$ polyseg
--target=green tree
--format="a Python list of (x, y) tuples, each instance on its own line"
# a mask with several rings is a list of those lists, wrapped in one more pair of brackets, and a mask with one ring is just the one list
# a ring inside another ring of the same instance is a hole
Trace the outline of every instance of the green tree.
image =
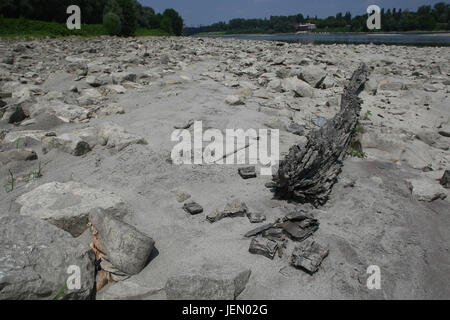
[(163, 17), (160, 24), (160, 28), (168, 33), (173, 34), (174, 32), (173, 33), (172, 21), (170, 17), (168, 16), (163, 16)]
[(104, 15), (103, 23), (109, 35), (113, 36), (114, 35), (120, 35), (122, 30), (121, 21), (120, 17), (116, 14), (112, 12), (108, 12), (108, 13)]
[(122, 9), (123, 17), (121, 20), (122, 27), (121, 30), (121, 35), (124, 36), (128, 37), (129, 36), (133, 36), (137, 28), (137, 24), (135, 8), (132, 0), (117, 0), (117, 2), (121, 8)]
[(177, 36), (179, 36), (182, 34), (183, 26), (183, 20), (179, 14), (178, 13), (178, 12), (173, 9), (166, 9), (163, 14), (163, 19), (161, 23), (161, 29), (163, 21), (165, 24), (169, 23), (169, 18), (170, 20), (171, 28), (173, 33)]

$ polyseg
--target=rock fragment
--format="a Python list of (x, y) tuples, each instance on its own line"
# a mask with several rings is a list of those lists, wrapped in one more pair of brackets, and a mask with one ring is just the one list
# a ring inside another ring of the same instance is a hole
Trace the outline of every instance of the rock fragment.
[(275, 223), (269, 223), (251, 230), (244, 235), (246, 237), (250, 237), (255, 236), (265, 231), (266, 230), (270, 229), (274, 224)]
[(288, 221), (284, 222), (281, 226), (286, 234), (294, 240), (297, 241), (301, 241), (307, 238), (313, 234), (319, 227), (319, 222), (315, 219), (311, 219), (307, 218), (300, 221)]
[(183, 205), (183, 209), (188, 213), (192, 215), (194, 215), (199, 214), (203, 212), (203, 208), (197, 203), (192, 201), (193, 202), (188, 202)]
[(249, 212), (248, 208), (245, 203), (237, 201), (235, 201), (231, 203), (228, 203), (225, 207), (223, 211), (221, 211), (215, 210), (214, 212), (207, 215), (206, 219), (211, 222), (211, 223), (216, 222), (224, 218), (229, 217), (233, 218), (236, 217), (241, 217), (246, 216)]
[(28, 161), (35, 160), (38, 158), (36, 153), (32, 150), (24, 149), (15, 149), (7, 151), (1, 152), (0, 153), (0, 162), (3, 166), (10, 162), (17, 161)]
[(270, 259), (273, 259), (278, 249), (278, 243), (275, 241), (266, 238), (260, 237), (255, 237), (257, 238), (253, 238), (250, 244), (249, 251), (249, 253), (262, 255)]
[(294, 267), (301, 268), (305, 270), (310, 273), (315, 273), (326, 256), (328, 255), (329, 251), (325, 246), (316, 241), (311, 239), (307, 239), (297, 246), (294, 250), (291, 259), (291, 263)]
[(91, 146), (77, 135), (70, 133), (66, 133), (55, 137), (47, 137), (42, 140), (42, 148), (44, 153), (48, 153), (50, 150), (55, 149), (71, 154), (75, 156), (81, 156), (91, 151)]
[(235, 300), (245, 288), (251, 274), (251, 270), (237, 266), (206, 264), (199, 267), (193, 267), (188, 270), (184, 270), (178, 274), (169, 277), (165, 286), (166, 295), (168, 300)]
[(241, 97), (234, 95), (230, 95), (226, 97), (225, 101), (227, 104), (232, 106), (243, 105), (245, 104)]
[(239, 168), (238, 171), (239, 175), (244, 179), (256, 178), (257, 176), (255, 166), (251, 166), (249, 167)]
[(133, 134), (127, 132), (126, 130), (119, 126), (114, 124), (105, 123), (99, 126), (99, 144), (108, 148), (112, 148), (119, 152), (121, 151), (130, 145), (135, 144), (147, 144), (147, 141), (145, 139)]
[(250, 222), (253, 223), (260, 223), (265, 221), (266, 220), (266, 216), (260, 213), (249, 213), (248, 216)]
[(450, 170), (445, 170), (445, 171), (441, 179), (440, 180), (440, 184), (445, 188), (449, 189), (450, 187)]
[(446, 191), (440, 184), (430, 181), (427, 179), (408, 179), (407, 182), (410, 190), (417, 200), (422, 201), (431, 202), (438, 199), (445, 199), (447, 196)]

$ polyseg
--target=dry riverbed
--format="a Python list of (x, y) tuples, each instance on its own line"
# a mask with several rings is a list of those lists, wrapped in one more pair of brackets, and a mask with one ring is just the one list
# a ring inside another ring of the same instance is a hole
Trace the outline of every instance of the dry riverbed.
[[(73, 38), (18, 41), (0, 40), (0, 182), (3, 187), (0, 193), (0, 299), (52, 299), (58, 296), (70, 299), (163, 299), (192, 298), (253, 299), (419, 299), (450, 298), (450, 177), (444, 174), (450, 167), (449, 48), (360, 45), (309, 45), (225, 39), (173, 38), (150, 38), (128, 39), (103, 37), (89, 39)], [(370, 77), (359, 97), (363, 100), (360, 123), (355, 132), (363, 149), (351, 150), (328, 202), (319, 208), (278, 199), (266, 185), (272, 177), (260, 175), (260, 165), (256, 165), (257, 178), (243, 179), (237, 170), (243, 165), (175, 165), (170, 155), (176, 143), (170, 140), (175, 127), (195, 131), (191, 121), (202, 121), (203, 129), (279, 129), (281, 159), (293, 144), (305, 144), (306, 135), (338, 112), (343, 88), (361, 61), (371, 69)], [(265, 255), (248, 252), (254, 238), (244, 236), (248, 231), (301, 210), (320, 225), (308, 239), (323, 244), (328, 253), (314, 273), (292, 266), (292, 255), (301, 241), (273, 241), (284, 254)], [(81, 273), (81, 290), (64, 289), (68, 266), (78, 266)], [(374, 265), (381, 269), (381, 289), (367, 289), (368, 267)], [(191, 214), (182, 208), (192, 200), (203, 208)], [(101, 270), (94, 268), (94, 260), (102, 260)]]

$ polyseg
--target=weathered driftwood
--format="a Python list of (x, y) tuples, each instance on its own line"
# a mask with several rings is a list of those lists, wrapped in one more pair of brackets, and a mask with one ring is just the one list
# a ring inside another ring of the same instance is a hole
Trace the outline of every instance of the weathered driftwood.
[(352, 138), (353, 132), (358, 121), (361, 107), (361, 99), (357, 97), (368, 77), (369, 71), (365, 64), (361, 64), (352, 76), (342, 95), (341, 109), (338, 114), (319, 129), (309, 133), (307, 145), (302, 149), (298, 144), (291, 147), (288, 155), (280, 163), (278, 172), (273, 177), (276, 192), (280, 197), (294, 200), (303, 203), (311, 203), (316, 206), (325, 204), (333, 186), (337, 180), (337, 176), (341, 172), (342, 163)]

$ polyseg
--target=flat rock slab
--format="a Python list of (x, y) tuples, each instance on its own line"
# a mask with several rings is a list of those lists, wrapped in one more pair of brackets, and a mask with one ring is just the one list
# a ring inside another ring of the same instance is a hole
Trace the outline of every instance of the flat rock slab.
[(207, 215), (206, 219), (212, 223), (220, 220), (227, 217), (242, 217), (246, 216), (249, 212), (248, 208), (245, 203), (237, 201), (230, 203), (228, 203), (225, 207), (223, 211), (221, 211), (215, 210), (215, 211)]
[(48, 153), (51, 149), (57, 149), (63, 152), (68, 153), (75, 156), (81, 156), (91, 151), (90, 145), (86, 142), (79, 136), (75, 134), (67, 133), (59, 136), (53, 137), (47, 137), (42, 140), (42, 148), (44, 153)]
[(188, 213), (192, 215), (194, 215), (199, 214), (203, 212), (203, 208), (197, 203), (192, 201), (193, 202), (188, 202), (183, 205), (183, 209)]
[(239, 168), (238, 171), (239, 175), (244, 179), (256, 178), (257, 177), (256, 170), (254, 166), (250, 166), (250, 167)]
[(32, 106), (30, 110), (31, 116), (35, 117), (43, 113), (50, 113), (55, 115), (59, 118), (65, 122), (71, 122), (77, 120), (82, 120), (87, 119), (89, 112), (88, 110), (84, 108), (77, 105), (69, 104), (64, 103), (59, 101), (55, 101), (46, 104), (44, 103), (39, 103)]
[(269, 223), (267, 224), (266, 224), (251, 230), (244, 235), (246, 237), (250, 237), (255, 236), (273, 227), (274, 223)]
[(5, 137), (3, 140), (3, 143), (17, 143), (21, 144), (22, 143), (26, 140), (28, 139), (33, 140), (39, 142), (45, 137), (54, 136), (56, 136), (56, 133), (50, 131), (40, 130), (25, 130), (23, 131), (19, 131), (9, 132)]
[(257, 237), (253, 239), (252, 240), (250, 244), (249, 251), (249, 252), (253, 254), (257, 254), (262, 255), (270, 259), (273, 259), (278, 249), (278, 243), (275, 241), (265, 238), (261, 237)]
[(69, 266), (75, 266), (79, 268), (81, 289), (75, 290), (63, 289), (60, 294), (59, 299), (89, 299), (94, 289), (94, 256), (89, 247), (82, 244), (79, 240), (75, 239), (68, 233), (56, 227), (49, 223), (36, 218), (17, 215), (0, 217), (0, 300), (53, 300), (65, 286), (70, 275), (68, 271)]
[(424, 178), (424, 179), (407, 179), (408, 186), (414, 196), (417, 200), (422, 201), (431, 202), (437, 199), (445, 199), (447, 196), (446, 190), (438, 183)]
[(154, 240), (138, 230), (134, 227), (111, 216), (106, 210), (96, 209), (89, 214), (89, 219), (98, 234), (97, 236), (101, 246), (101, 250), (107, 255), (109, 261), (118, 269), (129, 275), (134, 275), (139, 273), (146, 265), (148, 261), (155, 244)]
[(310, 273), (315, 273), (318, 269), (324, 258), (328, 255), (329, 251), (325, 246), (316, 241), (311, 239), (307, 239), (295, 248), (292, 255), (291, 260), (291, 264), (296, 267), (304, 269)]
[(99, 137), (98, 137), (100, 145), (105, 146), (108, 148), (113, 148), (118, 152), (124, 149), (128, 146), (134, 144), (147, 144), (146, 140), (136, 135), (129, 133), (124, 129), (118, 125), (105, 123), (105, 124), (100, 125), (99, 130)]
[(290, 221), (284, 222), (281, 226), (286, 234), (292, 239), (296, 241), (301, 241), (307, 238), (313, 234), (319, 227), (319, 222), (315, 219), (311, 219), (307, 218), (300, 221)]
[(165, 285), (166, 296), (168, 300), (235, 300), (245, 288), (251, 274), (251, 270), (241, 267), (235, 266), (211, 265), (207, 264), (196, 268), (192, 268), (188, 271), (184, 271), (177, 275), (170, 276)]
[(3, 151), (5, 152), (0, 152), (0, 164), (4, 165), (10, 162), (17, 161), (28, 161), (35, 160), (38, 158), (36, 153), (32, 150), (22, 149), (13, 149), (15, 150)]
[(32, 216), (46, 220), (76, 237), (80, 235), (87, 229), (88, 217), (90, 211), (96, 208), (100, 208), (117, 217), (121, 217), (127, 213), (125, 204), (118, 196), (113, 193), (104, 191), (105, 190), (90, 187), (80, 183), (71, 181), (66, 183), (53, 182), (42, 185), (31, 191), (19, 197), (16, 202), (21, 205), (20, 214), (26, 216)]

